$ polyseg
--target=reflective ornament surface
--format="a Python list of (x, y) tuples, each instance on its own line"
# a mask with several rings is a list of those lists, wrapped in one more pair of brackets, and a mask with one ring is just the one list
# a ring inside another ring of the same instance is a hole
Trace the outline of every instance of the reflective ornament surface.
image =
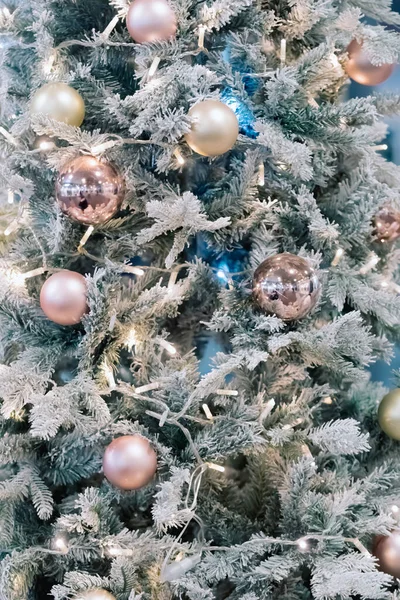
[(363, 85), (374, 86), (383, 82), (389, 78), (394, 69), (394, 64), (383, 64), (379, 66), (373, 65), (367, 57), (362, 45), (355, 40), (353, 40), (349, 45), (347, 49), (349, 59), (346, 64), (345, 69), (350, 78)]
[(374, 539), (372, 551), (373, 555), (378, 558), (380, 570), (399, 579), (400, 577), (400, 531), (395, 530), (388, 536), (378, 536)]
[(73, 325), (79, 323), (81, 319), (88, 309), (86, 296), (87, 288), (86, 279), (81, 274), (67, 270), (62, 270), (51, 275), (42, 286), (40, 294), (40, 306), (47, 317), (54, 322), (61, 325)]
[(88, 590), (80, 592), (77, 596), (74, 597), (74, 600), (116, 600), (115, 596), (109, 592), (103, 589), (98, 588), (96, 589)]
[(225, 104), (217, 100), (210, 100), (200, 102), (191, 108), (188, 113), (194, 120), (191, 127), (191, 131), (185, 135), (185, 139), (190, 148), (199, 154), (210, 157), (220, 155), (231, 149), (237, 140), (239, 129), (238, 121), (234, 112)]
[(117, 438), (106, 448), (103, 459), (103, 467), (105, 476), (112, 484), (124, 490), (133, 490), (138, 489), (148, 484), (153, 478), (157, 468), (157, 455), (147, 439), (138, 434), (127, 435)]
[(305, 259), (289, 253), (282, 253), (271, 257), (262, 262), (255, 271), (253, 281), (253, 293), (255, 300), (261, 309), (269, 314), (273, 314), (286, 321), (296, 320), (305, 317), (316, 305), (320, 292), (320, 282), (317, 275)]
[(127, 15), (126, 20), (128, 30), (132, 38), (139, 43), (160, 41), (161, 40), (167, 40), (176, 34), (177, 24), (176, 15), (166, 0), (134, 0), (130, 5)]
[(74, 220), (87, 225), (94, 225), (103, 223), (110, 219), (119, 209), (123, 201), (125, 187), (123, 178), (112, 164), (98, 160), (94, 156), (83, 155), (72, 160), (63, 167), (56, 180), (56, 199), (62, 211)]
[(43, 114), (58, 121), (74, 126), (78, 127), (82, 124), (85, 114), (85, 107), (83, 99), (79, 93), (73, 88), (67, 84), (58, 82), (59, 83), (49, 83), (44, 85), (38, 89), (32, 98), (30, 106), (30, 111), (32, 115), (37, 114)]
[(383, 397), (378, 408), (378, 418), (379, 424), (383, 431), (391, 438), (396, 440), (400, 440), (400, 388), (395, 388)]
[(383, 243), (396, 241), (400, 236), (400, 213), (389, 207), (384, 207), (378, 211), (374, 218), (374, 234), (378, 241)]

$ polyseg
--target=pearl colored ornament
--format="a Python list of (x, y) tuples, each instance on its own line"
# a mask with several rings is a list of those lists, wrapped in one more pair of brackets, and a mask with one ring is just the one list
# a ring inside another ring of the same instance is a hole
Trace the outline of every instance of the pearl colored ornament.
[(253, 295), (258, 305), (264, 312), (275, 315), (285, 321), (290, 321), (303, 318), (315, 307), (320, 294), (320, 282), (317, 275), (305, 259), (289, 253), (282, 253), (271, 257), (262, 262), (255, 271), (253, 281)]
[(67, 215), (74, 220), (87, 225), (96, 225), (106, 222), (118, 211), (123, 201), (125, 188), (124, 179), (114, 166), (107, 162), (99, 160), (93, 156), (83, 155), (68, 162), (61, 170), (56, 181), (56, 197), (61, 210)]
[(36, 91), (31, 101), (30, 109), (31, 115), (39, 114), (43, 114), (57, 121), (78, 127), (82, 124), (85, 114), (85, 107), (83, 99), (79, 93), (72, 87), (64, 83), (59, 82), (57, 83), (49, 83), (44, 85)]
[(386, 434), (393, 439), (400, 440), (400, 388), (395, 388), (383, 397), (378, 408), (378, 417), (379, 425)]
[(231, 149), (237, 140), (239, 129), (238, 121), (234, 112), (225, 104), (217, 100), (210, 99), (198, 103), (189, 110), (189, 116), (193, 118), (193, 121), (190, 132), (185, 135), (186, 141), (190, 148), (199, 154), (210, 157), (220, 155)]
[(98, 589), (93, 589), (80, 592), (73, 600), (116, 600), (115, 596), (109, 592), (103, 589), (97, 588)]
[(372, 552), (376, 558), (378, 558), (380, 570), (399, 579), (400, 577), (400, 531), (394, 529), (389, 536), (380, 535), (375, 538), (373, 544)]
[(177, 24), (176, 15), (166, 0), (134, 0), (130, 5), (127, 15), (126, 20), (128, 30), (132, 38), (139, 43), (151, 42), (167, 40), (176, 34)]
[(378, 211), (374, 218), (374, 233), (378, 241), (383, 243), (396, 241), (400, 236), (400, 212), (388, 207), (384, 207)]
[(87, 301), (87, 287), (85, 277), (78, 273), (68, 270), (62, 270), (51, 275), (43, 285), (40, 294), (40, 304), (43, 311), (48, 318), (54, 322), (61, 325), (73, 325), (79, 323), (81, 319), (88, 310)]
[(374, 86), (383, 82), (389, 78), (394, 69), (394, 65), (392, 64), (373, 65), (367, 57), (362, 45), (355, 40), (353, 40), (347, 48), (349, 59), (346, 64), (345, 69), (350, 78), (363, 85)]
[(103, 458), (103, 468), (106, 478), (114, 485), (124, 490), (133, 490), (138, 489), (148, 484), (153, 478), (157, 468), (157, 455), (147, 439), (138, 434), (121, 436), (113, 440), (106, 449)]

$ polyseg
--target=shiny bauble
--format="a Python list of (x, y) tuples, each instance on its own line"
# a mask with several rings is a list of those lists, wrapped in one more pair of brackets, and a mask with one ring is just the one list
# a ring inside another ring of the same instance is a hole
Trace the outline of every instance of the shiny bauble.
[(54, 322), (61, 325), (73, 325), (79, 323), (82, 318), (88, 309), (87, 302), (87, 286), (85, 278), (81, 274), (67, 270), (62, 270), (51, 275), (42, 286), (40, 294), (40, 306), (47, 317)]
[(103, 589), (98, 588), (84, 591), (78, 593), (78, 595), (74, 597), (74, 600), (116, 600), (115, 596), (109, 592)]
[(379, 424), (383, 431), (391, 438), (396, 440), (400, 440), (400, 388), (395, 388), (383, 397), (378, 408), (378, 418)]
[(394, 65), (392, 64), (373, 65), (368, 58), (363, 48), (363, 45), (354, 40), (353, 40), (347, 48), (349, 59), (345, 67), (345, 69), (349, 77), (358, 83), (363, 85), (374, 86), (383, 82), (389, 78), (394, 69)]
[(82, 155), (68, 162), (61, 170), (56, 181), (56, 199), (62, 211), (70, 218), (86, 225), (97, 225), (108, 221), (119, 209), (123, 201), (125, 187), (123, 178), (113, 165), (89, 155)]
[(130, 5), (127, 15), (126, 20), (128, 30), (132, 38), (139, 43), (151, 42), (167, 40), (176, 34), (177, 24), (176, 15), (166, 0), (134, 0)]
[(373, 543), (372, 554), (378, 559), (380, 570), (399, 579), (400, 577), (400, 530), (395, 530), (388, 536), (376, 536)]
[(185, 136), (186, 141), (190, 148), (201, 155), (211, 157), (220, 155), (231, 149), (237, 140), (239, 129), (238, 120), (234, 112), (225, 104), (217, 100), (209, 100), (200, 102), (191, 108), (188, 114), (193, 119), (191, 130)]
[(157, 468), (157, 455), (147, 439), (139, 434), (120, 436), (112, 441), (105, 451), (103, 459), (103, 468), (105, 476), (112, 484), (121, 489), (126, 490), (133, 490), (138, 489), (148, 484), (153, 478)]
[(282, 253), (271, 257), (263, 261), (255, 271), (253, 281), (253, 294), (256, 302), (264, 312), (275, 315), (285, 321), (290, 321), (303, 318), (315, 307), (320, 293), (320, 280), (306, 259), (289, 253)]
[(82, 124), (85, 114), (85, 107), (83, 99), (79, 93), (73, 88), (65, 83), (58, 82), (52, 82), (44, 85), (38, 89), (32, 98), (30, 106), (30, 111), (32, 115), (43, 114), (57, 121), (78, 127)]
[(400, 212), (388, 207), (382, 207), (374, 217), (374, 234), (377, 240), (382, 243), (391, 242), (397, 240), (400, 236)]

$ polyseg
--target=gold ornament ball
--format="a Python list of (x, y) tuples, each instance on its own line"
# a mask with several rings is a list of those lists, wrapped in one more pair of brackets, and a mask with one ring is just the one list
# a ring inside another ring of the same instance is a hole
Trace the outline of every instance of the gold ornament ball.
[(394, 529), (389, 536), (384, 536), (382, 535), (378, 536), (374, 539), (372, 551), (373, 555), (378, 559), (380, 570), (394, 577), (400, 578), (400, 531)]
[(40, 294), (40, 306), (47, 317), (54, 322), (61, 325), (73, 325), (79, 323), (82, 318), (88, 309), (87, 302), (87, 287), (85, 277), (78, 273), (67, 270), (62, 270), (51, 275), (42, 286)]
[(368, 58), (363, 48), (363, 45), (354, 40), (353, 40), (347, 48), (349, 59), (346, 65), (345, 69), (350, 78), (363, 85), (374, 86), (383, 82), (389, 78), (394, 69), (394, 65), (392, 64), (373, 65)]
[(107, 162), (99, 160), (93, 156), (85, 155), (69, 161), (61, 170), (56, 181), (56, 199), (62, 211), (75, 221), (88, 225), (97, 225), (108, 221), (119, 209), (123, 201), (125, 188), (124, 179), (114, 166)]
[(99, 588), (85, 591), (79, 593), (78, 596), (75, 596), (74, 600), (116, 600), (115, 596), (109, 592), (103, 589)]
[(126, 21), (128, 30), (132, 38), (139, 43), (151, 42), (167, 40), (176, 34), (177, 24), (176, 15), (166, 0), (134, 0), (130, 5), (127, 15)]
[(378, 241), (382, 243), (392, 242), (396, 240), (400, 237), (400, 212), (388, 207), (384, 207), (378, 211), (374, 218), (374, 233)]
[(190, 148), (201, 155), (211, 157), (220, 155), (231, 149), (237, 140), (239, 129), (238, 121), (234, 112), (225, 104), (217, 100), (210, 99), (198, 103), (189, 110), (189, 116), (193, 118), (193, 121), (190, 132), (185, 135), (186, 141)]
[(396, 440), (400, 440), (400, 388), (396, 388), (387, 394), (386, 394), (381, 401), (378, 410), (378, 418), (379, 424), (383, 431), (391, 438)]
[(37, 90), (31, 101), (30, 110), (32, 115), (39, 114), (43, 114), (57, 121), (78, 127), (82, 124), (85, 114), (85, 107), (83, 99), (79, 93), (73, 88), (65, 83), (57, 82), (45, 84)]
[(124, 490), (133, 490), (138, 489), (148, 484), (153, 478), (157, 468), (157, 455), (147, 439), (138, 434), (121, 436), (113, 440), (106, 449), (103, 458), (103, 468), (105, 476), (113, 485)]
[(285, 321), (290, 321), (303, 318), (315, 307), (320, 294), (320, 280), (306, 259), (297, 256), (289, 253), (282, 253), (271, 257), (262, 262), (255, 271), (253, 281), (253, 295), (256, 302), (263, 311), (269, 314), (273, 314)]

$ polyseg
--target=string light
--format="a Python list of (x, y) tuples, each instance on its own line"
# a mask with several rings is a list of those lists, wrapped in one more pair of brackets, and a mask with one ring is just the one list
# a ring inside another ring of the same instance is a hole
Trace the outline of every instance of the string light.
[(21, 274), (21, 276), (24, 280), (30, 278), (40, 275), (44, 274), (47, 270), (48, 269), (44, 267), (40, 267), (35, 269), (34, 269)]
[(89, 226), (85, 233), (81, 239), (78, 246), (78, 252), (81, 248), (85, 247), (84, 246), (87, 242), (89, 238), (92, 234), (94, 230), (94, 226)]
[(105, 150), (109, 149), (115, 146), (118, 142), (117, 140), (110, 140), (108, 141), (91, 147), (91, 154), (94, 155), (98, 155), (102, 154)]
[(177, 160), (178, 164), (182, 166), (183, 165), (185, 164), (185, 160), (180, 151), (179, 148), (177, 148), (174, 150), (174, 154)]
[(0, 126), (0, 133), (11, 143), (16, 146), (18, 146), (18, 142), (17, 141), (4, 127)]
[(19, 227), (19, 221), (18, 219), (14, 219), (7, 227), (4, 231), (4, 236), (8, 236), (15, 232)]
[(200, 24), (198, 28), (198, 46), (200, 49), (204, 49), (204, 41), (206, 29), (206, 27), (204, 24)]
[(400, 510), (399, 506), (395, 505), (392, 505), (391, 508), (391, 512), (395, 514), (399, 513)]
[(135, 328), (134, 330), (133, 326), (129, 331), (127, 338), (126, 344), (128, 348), (128, 349), (130, 352), (135, 344), (136, 346), (137, 341)]
[(310, 95), (309, 97), (308, 95), (308, 104), (314, 108), (319, 108), (319, 104), (318, 103), (314, 97)]
[(118, 15), (116, 15), (107, 26), (102, 33), (102, 37), (106, 39), (108, 39), (111, 33), (119, 22), (119, 18)]
[(263, 162), (259, 164), (258, 169), (258, 175), (257, 182), (258, 186), (263, 187), (265, 184), (265, 167)]
[(9, 204), (13, 204), (14, 202), (14, 192), (10, 189), (9, 188), (7, 195), (8, 202)]
[(202, 406), (202, 408), (208, 420), (212, 421), (214, 417), (213, 416), (211, 411), (208, 405), (209, 404), (203, 403)]
[(54, 63), (56, 59), (56, 52), (52, 51), (48, 58), (44, 61), (43, 66), (43, 72), (45, 75), (49, 75), (53, 69)]
[(158, 382), (154, 382), (152, 383), (151, 383), (141, 386), (135, 388), (135, 393), (140, 394), (150, 391), (159, 389), (160, 387), (160, 383)]
[(374, 268), (378, 263), (381, 259), (373, 252), (372, 252), (369, 259), (366, 264), (362, 267), (360, 268), (359, 273), (363, 275), (364, 275)]
[(49, 139), (49, 140), (44, 139), (40, 141), (38, 145), (39, 150), (44, 152), (49, 151), (55, 148), (56, 146), (55, 142)]
[(130, 265), (125, 265), (123, 269), (124, 272), (134, 274), (138, 276), (143, 276), (145, 272), (144, 270), (138, 267)]
[(116, 314), (115, 310), (111, 316), (108, 329), (111, 333), (112, 332), (115, 326), (117, 317), (117, 312)]
[(275, 401), (272, 397), (266, 404), (259, 417), (259, 422), (261, 422), (262, 423), (271, 412), (277, 403)]
[(332, 398), (329, 396), (328, 396), (321, 401), (325, 404), (330, 405), (334, 402), (333, 401)]
[(378, 144), (380, 145), (375, 145), (371, 147), (372, 150), (377, 151), (386, 151), (388, 149), (388, 145), (386, 144)]
[(333, 67), (336, 68), (340, 67), (341, 66), (339, 61), (338, 58), (334, 52), (332, 52), (329, 57), (330, 60)]
[(286, 40), (284, 37), (281, 41), (280, 48), (280, 60), (281, 66), (284, 66), (286, 62), (286, 55), (287, 45)]
[(155, 74), (158, 68), (161, 58), (162, 57), (156, 56), (153, 60), (148, 73), (148, 79), (151, 79)]
[(113, 371), (109, 365), (105, 362), (104, 361), (102, 368), (103, 371), (108, 384), (110, 388), (111, 389), (115, 389), (116, 385), (115, 379), (114, 378)]
[(396, 284), (395, 282), (384, 279), (384, 280), (381, 281), (381, 287), (386, 288), (393, 291), (398, 294), (400, 294), (400, 285)]
[(11, 15), (11, 13), (9, 9), (7, 8), (9, 7), (3, 7), (1, 10), (3, 14), (6, 18), (9, 18)]
[(300, 550), (303, 551), (307, 550), (309, 546), (307, 541), (303, 538), (299, 538), (301, 539), (297, 540), (297, 544)]
[(238, 396), (239, 392), (237, 390), (227, 389), (217, 389), (216, 392), (217, 395), (226, 396)]
[(59, 535), (55, 537), (53, 541), (53, 548), (64, 554), (68, 553), (68, 545), (66, 540), (63, 536)]
[(207, 465), (210, 469), (220, 472), (225, 472), (225, 467), (221, 465), (215, 464), (217, 463), (208, 462)]
[(163, 339), (159, 339), (161, 340), (158, 340), (159, 345), (165, 349), (169, 354), (174, 355), (178, 352), (177, 351), (175, 347), (170, 343)]
[(331, 263), (331, 266), (337, 266), (342, 258), (344, 254), (344, 252), (343, 248), (339, 247), (336, 251), (335, 255)]

